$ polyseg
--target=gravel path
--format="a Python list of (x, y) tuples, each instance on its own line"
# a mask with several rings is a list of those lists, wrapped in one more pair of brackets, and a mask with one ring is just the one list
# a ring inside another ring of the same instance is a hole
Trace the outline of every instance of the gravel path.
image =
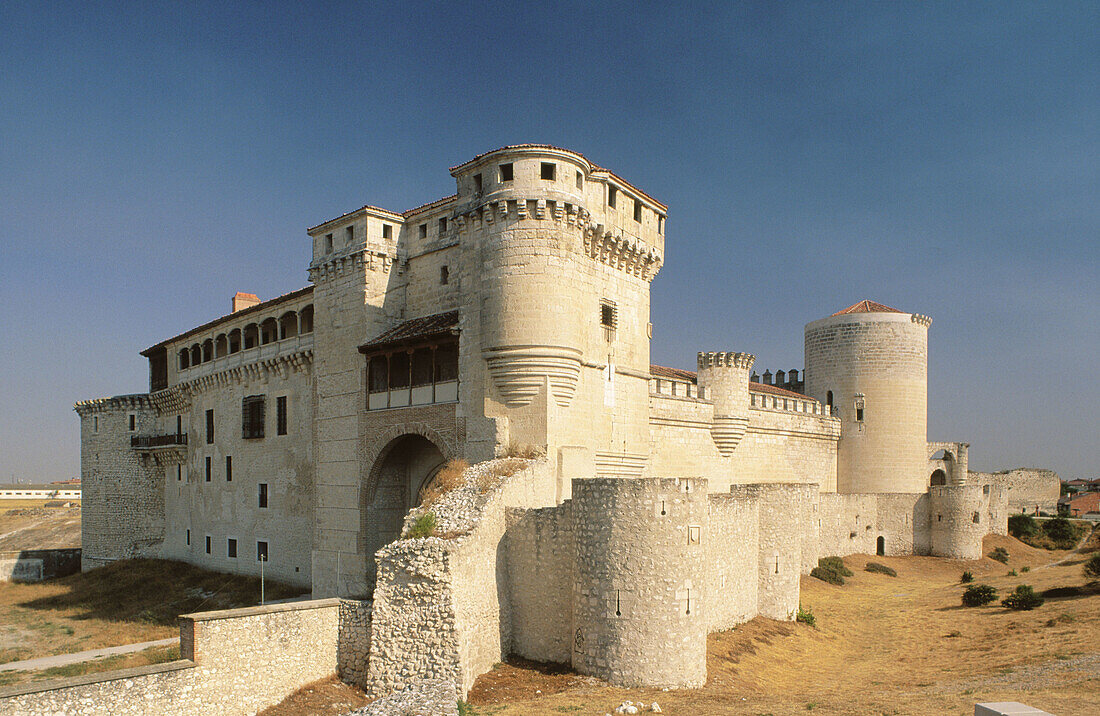
[(87, 661), (107, 656), (136, 652), (153, 647), (178, 644), (179, 638), (166, 639), (130, 644), (80, 652), (56, 655), (0, 664), (0, 671), (27, 670), (25, 671), (37, 670)]

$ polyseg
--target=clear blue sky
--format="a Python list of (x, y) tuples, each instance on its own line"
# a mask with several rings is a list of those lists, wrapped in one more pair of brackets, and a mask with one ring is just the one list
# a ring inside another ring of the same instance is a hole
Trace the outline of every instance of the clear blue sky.
[(224, 313), (237, 289), (269, 297), (306, 285), (307, 227), (367, 203), (402, 210), (453, 192), (447, 168), (493, 147), (522, 142), (551, 143), (580, 151), (669, 204), (666, 266), (653, 284), (653, 362), (692, 368), (696, 350), (741, 350), (756, 353), (758, 369), (802, 367), (802, 325), (864, 298), (931, 315), (929, 439), (970, 441), (974, 469), (1050, 466), (1066, 477), (1100, 475), (1100, 320), (1100, 3), (666, 3), (392, 3), (3, 3), (0, 10), (0, 478), (58, 479), (78, 474), (76, 400), (148, 389), (142, 348)]

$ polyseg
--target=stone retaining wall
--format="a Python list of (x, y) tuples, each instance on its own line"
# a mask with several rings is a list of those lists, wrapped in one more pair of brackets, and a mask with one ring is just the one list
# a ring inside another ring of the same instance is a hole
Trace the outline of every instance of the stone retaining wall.
[(79, 571), (81, 566), (81, 548), (59, 549), (25, 550), (6, 552), (0, 552), (0, 581), (12, 581), (35, 582), (69, 575)]
[(106, 713), (116, 716), (171, 713), (175, 716), (218, 714), (222, 716), (253, 714), (284, 699), (303, 685), (335, 673), (337, 666), (337, 634), (341, 603), (337, 598), (232, 610), (215, 611), (181, 616), (181, 661), (0, 689), (0, 712), (33, 716), (94, 716)]

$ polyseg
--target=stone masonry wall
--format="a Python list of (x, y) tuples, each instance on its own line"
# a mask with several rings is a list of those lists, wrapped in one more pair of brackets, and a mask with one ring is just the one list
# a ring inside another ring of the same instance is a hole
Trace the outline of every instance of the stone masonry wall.
[(33, 716), (96, 716), (107, 713), (119, 716), (171, 713), (178, 716), (217, 714), (227, 716), (252, 714), (280, 701), (305, 684), (333, 674), (337, 665), (337, 634), (340, 606), (338, 599), (315, 601), (201, 613), (181, 616), (181, 660), (167, 664), (96, 674), (0, 690), (0, 712)]
[(1013, 470), (991, 473), (970, 471), (968, 477), (969, 484), (991, 484), (1001, 486), (1006, 492), (1007, 508), (1010, 513), (1025, 512), (1033, 515), (1037, 510), (1051, 514), (1056, 514), (1061, 484), (1057, 473), (1050, 470), (1030, 468), (1018, 468)]
[(709, 512), (708, 539), (705, 546), (707, 551), (707, 601), (708, 631), (721, 631), (745, 622), (758, 614), (758, 580), (759, 502), (743, 494), (712, 494), (708, 496)]
[(337, 674), (344, 682), (353, 684), (365, 689), (368, 683), (368, 662), (371, 628), (371, 602), (346, 599), (341, 599), (340, 604), (337, 652)]

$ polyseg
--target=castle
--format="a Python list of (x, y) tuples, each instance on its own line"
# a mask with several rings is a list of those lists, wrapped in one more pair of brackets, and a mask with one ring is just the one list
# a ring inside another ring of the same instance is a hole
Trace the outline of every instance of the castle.
[[(865, 553), (979, 559), (985, 534), (1004, 533), (1010, 510), (1055, 510), (1057, 478), (969, 472), (967, 443), (927, 441), (927, 349), (930, 318), (865, 300), (805, 325), (805, 369), (753, 375), (754, 355), (731, 351), (700, 351), (695, 372), (650, 365), (650, 285), (664, 261), (667, 206), (576, 152), (539, 144), (491, 150), (451, 169), (457, 193), (402, 213), (366, 206), (311, 228), (310, 286), (269, 301), (238, 292), (229, 314), (148, 347), (149, 392), (80, 402), (84, 569), (139, 555), (176, 559), (227, 572), (256, 573), (311, 588), (314, 596), (362, 600), (370, 614), (346, 674), (381, 693), (421, 676), (450, 678), (462, 689), (507, 654), (560, 662), (621, 685), (700, 686), (705, 680), (705, 634), (757, 616), (791, 620), (798, 607), (799, 578), (823, 556)], [(439, 471), (452, 457), (482, 464), (519, 447), (542, 455), (469, 504), (443, 500), (436, 513), (466, 526), (453, 538), (398, 539)]]

